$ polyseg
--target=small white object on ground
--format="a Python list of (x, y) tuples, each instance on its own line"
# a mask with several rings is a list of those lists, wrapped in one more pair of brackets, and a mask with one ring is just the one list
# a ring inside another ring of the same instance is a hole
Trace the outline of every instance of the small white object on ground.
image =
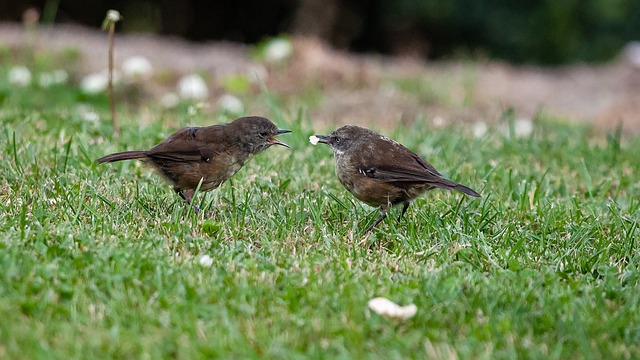
[(199, 264), (204, 267), (210, 267), (213, 263), (213, 259), (208, 255), (202, 255), (199, 260)]
[(147, 79), (152, 75), (153, 71), (153, 67), (151, 63), (147, 58), (142, 56), (137, 55), (128, 58), (123, 61), (122, 66), (122, 71), (125, 78), (138, 80)]
[(209, 95), (209, 91), (207, 86), (203, 78), (197, 74), (189, 74), (184, 76), (179, 80), (178, 85), (178, 92), (180, 97), (184, 99), (205, 100)]
[(377, 314), (388, 318), (404, 320), (412, 317), (417, 313), (417, 307), (414, 303), (406, 306), (401, 306), (383, 297), (376, 297), (378, 298), (371, 299), (368, 303), (368, 307)]
[(290, 40), (283, 38), (277, 38), (271, 40), (266, 44), (265, 51), (265, 57), (267, 61), (272, 62), (280, 62), (287, 59), (292, 55), (293, 51), (293, 46)]
[(69, 76), (66, 70), (58, 69), (60, 70), (56, 70), (49, 72), (44, 72), (40, 74), (39, 78), (39, 82), (38, 82), (41, 87), (46, 88), (54, 85), (58, 85), (65, 84), (68, 80)]
[(219, 108), (225, 112), (227, 112), (238, 115), (244, 111), (244, 107), (241, 100), (235, 96), (228, 94), (219, 97), (218, 104)]
[(515, 136), (517, 137), (526, 137), (531, 135), (533, 131), (533, 123), (530, 119), (526, 118), (520, 118), (515, 120), (514, 128)]
[(474, 123), (473, 128), (473, 136), (476, 138), (480, 138), (484, 136), (487, 132), (488, 128), (485, 122), (481, 121), (479, 121)]
[(106, 90), (108, 85), (108, 75), (105, 71), (100, 73), (93, 73), (85, 76), (81, 81), (80, 87), (83, 92), (89, 94), (97, 94), (102, 92)]
[(8, 74), (8, 78), (10, 85), (25, 86), (30, 85), (32, 76), (30, 71), (27, 67), (23, 66), (15, 66), (10, 68)]
[[(534, 129), (534, 125), (531, 119), (527, 118), (518, 118), (513, 121), (512, 125), (507, 124), (503, 124), (499, 127), (501, 132), (505, 137), (509, 137), (512, 135), (512, 131), (515, 138), (520, 138), (527, 137), (532, 135)], [(510, 127), (513, 126), (513, 128)]]
[(309, 137), (309, 140), (311, 144), (315, 146), (316, 145), (317, 145), (320, 139), (314, 135), (313, 135)]

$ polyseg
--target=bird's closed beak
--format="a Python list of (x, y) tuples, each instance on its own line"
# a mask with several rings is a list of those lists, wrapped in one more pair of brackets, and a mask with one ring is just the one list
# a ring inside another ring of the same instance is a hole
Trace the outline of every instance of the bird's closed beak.
[[(279, 145), (289, 148), (291, 147), (285, 143), (278, 140), (274, 137), (273, 136), (268, 138), (268, 142), (273, 145)], [(285, 134), (285, 133), (289, 133), (292, 131), (290, 130), (285, 130), (281, 129), (279, 130), (278, 130), (276, 135)]]

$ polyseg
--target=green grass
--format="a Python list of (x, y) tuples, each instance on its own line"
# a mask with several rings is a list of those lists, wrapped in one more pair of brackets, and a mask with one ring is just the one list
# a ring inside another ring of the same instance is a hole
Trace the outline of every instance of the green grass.
[[(196, 214), (181, 202), (164, 180), (135, 161), (97, 166), (95, 159), (110, 152), (150, 147), (179, 127), (189, 124), (206, 125), (231, 119), (200, 114), (188, 118), (181, 109), (173, 113), (151, 108), (153, 124), (138, 125), (139, 112), (121, 110), (122, 137), (114, 140), (108, 122), (85, 122), (71, 110), (80, 100), (72, 94), (57, 107), (30, 106), (28, 97), (7, 92), (0, 114), (0, 270), (0, 358), (383, 358), (640, 358), (640, 278), (637, 240), (640, 205), (640, 139), (623, 142), (616, 135), (592, 135), (587, 127), (569, 126), (544, 115), (536, 119), (534, 134), (524, 138), (508, 137), (493, 129), (483, 138), (474, 138), (467, 127), (432, 128), (423, 122), (387, 134), (423, 155), (445, 175), (483, 193), (479, 200), (437, 190), (414, 202), (404, 218), (397, 223), (398, 208), (366, 239), (362, 231), (379, 213), (355, 201), (337, 182), (330, 149), (308, 144), (309, 135), (333, 130), (315, 127), (304, 115), (290, 115), (266, 94), (256, 99), (273, 109), (267, 115), (280, 126), (295, 131), (282, 137), (293, 149), (273, 148), (251, 160), (232, 180), (214, 191), (196, 197), (205, 214)], [(401, 304), (416, 303), (417, 315), (403, 323), (379, 317), (367, 310), (367, 300), (381, 295)], [(198, 263), (204, 254), (214, 259), (210, 268)], [(97, 111), (106, 118), (105, 98)]]

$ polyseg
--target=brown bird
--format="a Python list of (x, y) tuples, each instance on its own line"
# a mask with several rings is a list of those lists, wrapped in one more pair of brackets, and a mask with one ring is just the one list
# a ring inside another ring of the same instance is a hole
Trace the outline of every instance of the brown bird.
[(128, 151), (111, 154), (98, 159), (98, 163), (114, 162), (124, 160), (139, 159), (154, 166), (160, 173), (172, 183), (177, 194), (185, 201), (190, 204), (196, 190), (200, 184), (200, 191), (208, 191), (216, 188), (239, 171), (247, 160), (273, 145), (289, 146), (274, 137), (280, 134), (289, 133), (291, 130), (281, 130), (269, 120), (263, 117), (251, 116), (239, 118), (229, 123), (204, 127), (187, 127), (176, 132), (149, 150), (145, 151)]
[(380, 208), (381, 216), (365, 230), (365, 235), (386, 218), (388, 208), (395, 205), (404, 204), (398, 221), (402, 217), (408, 208), (411, 201), (427, 191), (436, 188), (459, 191), (470, 196), (481, 197), (478, 193), (467, 187), (444, 178), (434, 167), (412, 151), (395, 141), (360, 126), (347, 125), (337, 129), (329, 135), (313, 135), (318, 139), (310, 138), (312, 143), (319, 142), (330, 145), (335, 155), (337, 176), (342, 185), (358, 199), (371, 206)]

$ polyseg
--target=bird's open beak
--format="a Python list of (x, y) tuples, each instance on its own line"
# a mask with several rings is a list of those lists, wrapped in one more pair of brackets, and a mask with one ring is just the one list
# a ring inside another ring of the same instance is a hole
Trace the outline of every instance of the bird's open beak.
[(319, 143), (329, 144), (329, 142), (330, 136), (326, 135), (314, 135), (318, 140)]
[[(274, 137), (273, 136), (268, 138), (268, 142), (273, 145), (279, 145), (289, 148), (291, 147), (285, 143), (278, 140)], [(292, 131), (290, 130), (285, 130), (279, 129), (281, 130), (278, 130), (276, 135), (285, 134), (285, 133), (289, 133)]]

